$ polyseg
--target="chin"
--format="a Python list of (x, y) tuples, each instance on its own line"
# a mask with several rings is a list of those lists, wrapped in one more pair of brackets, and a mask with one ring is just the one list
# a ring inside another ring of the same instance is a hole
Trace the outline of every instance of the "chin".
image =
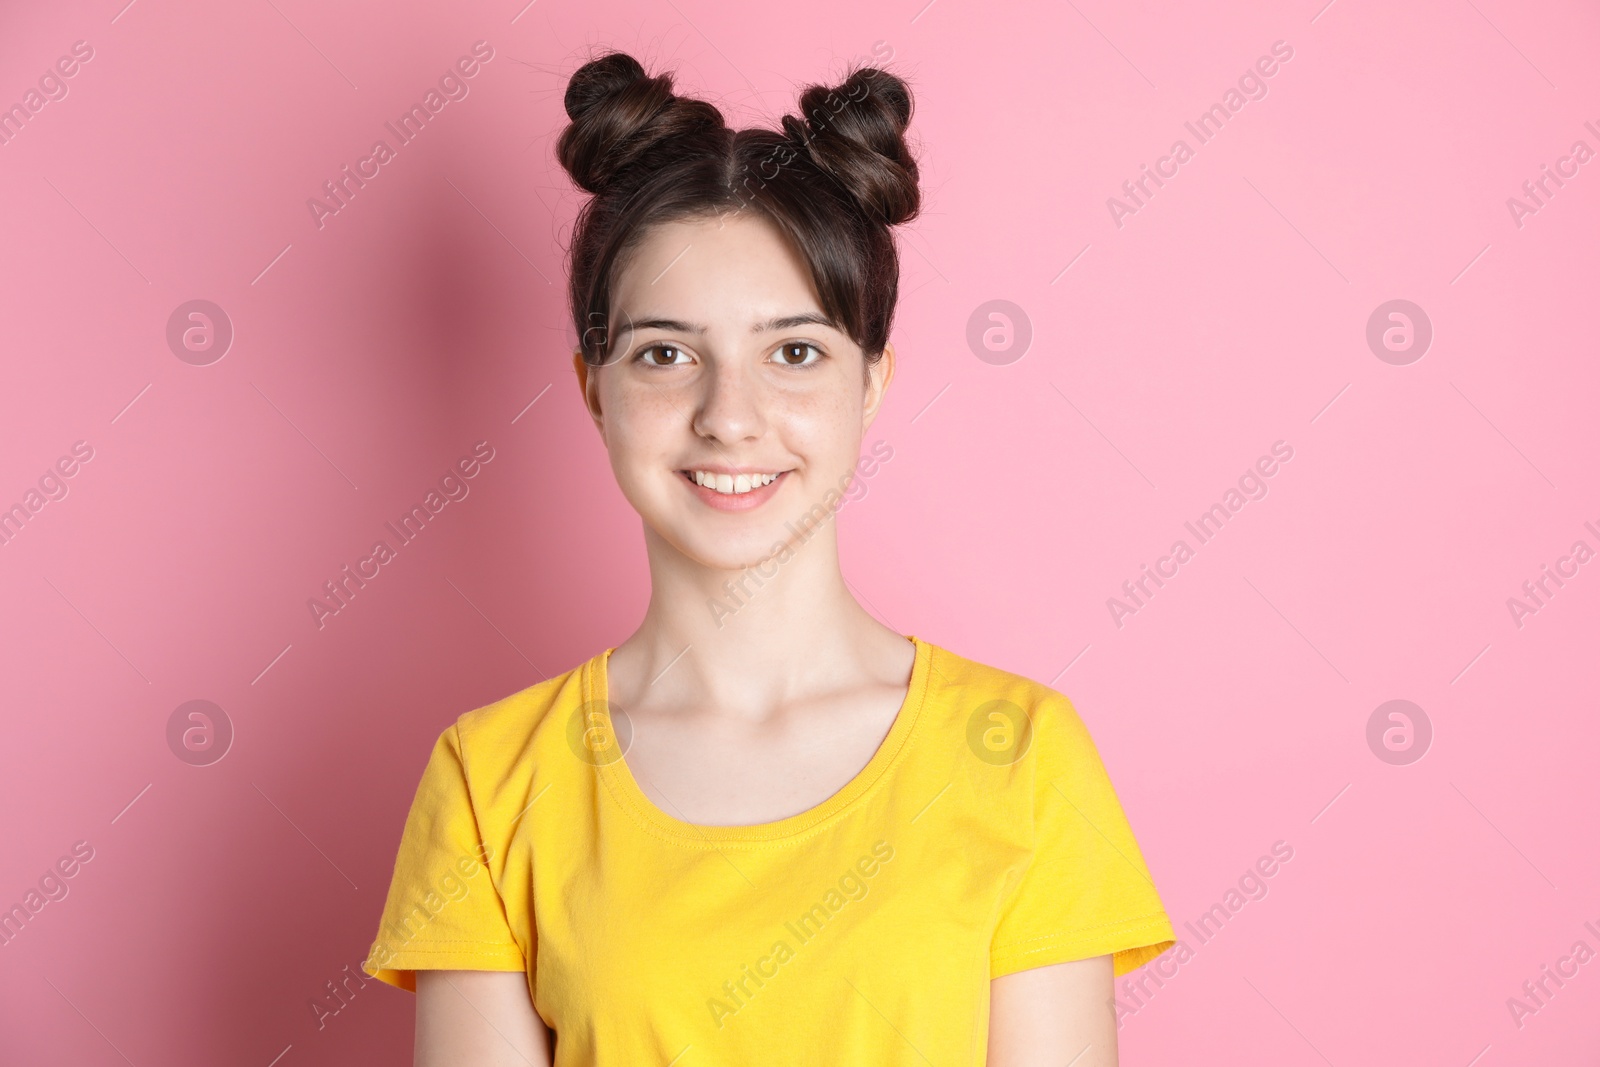
[(774, 545), (788, 542), (787, 531), (778, 530), (765, 533), (752, 533), (735, 541), (714, 536), (701, 531), (682, 531), (684, 536), (672, 540), (683, 554), (700, 565), (710, 569), (729, 571), (737, 571), (756, 566), (780, 553)]

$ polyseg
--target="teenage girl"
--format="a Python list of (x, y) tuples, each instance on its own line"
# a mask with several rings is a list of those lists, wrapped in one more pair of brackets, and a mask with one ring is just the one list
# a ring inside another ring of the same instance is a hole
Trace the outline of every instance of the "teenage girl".
[(905, 141), (913, 100), (899, 76), (858, 67), (838, 87), (809, 86), (779, 130), (729, 128), (712, 103), (675, 94), (671, 74), (649, 76), (632, 56), (609, 52), (571, 76), (558, 159), (588, 199), (574, 227), (569, 268), (576, 380), (622, 493), (642, 517), (652, 594), (641, 625), (622, 642), (564, 673), (456, 718), (434, 745), (405, 826), (368, 973), (415, 994), (417, 1066), (971, 1065), (1109, 1067), (1117, 1062), (1113, 980), (1173, 945), (1173, 930), (1092, 740), (1068, 699), (1050, 688), (884, 626), (859, 604), (841, 574), (833, 513), (893, 456), (892, 441), (865, 443), (892, 381), (898, 264), (892, 228), (919, 212), (918, 168)]

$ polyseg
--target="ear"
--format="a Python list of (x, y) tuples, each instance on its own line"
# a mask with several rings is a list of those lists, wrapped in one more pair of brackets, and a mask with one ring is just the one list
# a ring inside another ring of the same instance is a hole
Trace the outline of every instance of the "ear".
[(597, 368), (587, 363), (583, 357), (583, 352), (581, 348), (573, 350), (573, 364), (578, 384), (585, 406), (598, 429), (602, 428), (602, 419), (599, 402)]
[(863, 434), (868, 429), (875, 419), (894, 375), (895, 361), (893, 344), (886, 344), (880, 359), (867, 366), (867, 380), (863, 403)]

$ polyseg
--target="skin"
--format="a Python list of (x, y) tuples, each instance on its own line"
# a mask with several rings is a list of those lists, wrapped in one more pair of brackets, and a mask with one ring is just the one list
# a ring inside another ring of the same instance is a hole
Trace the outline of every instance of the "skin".
[[(892, 726), (908, 686), (915, 651), (904, 636), (878, 622), (855, 600), (840, 571), (835, 523), (825, 518), (808, 539), (795, 533), (802, 517), (850, 477), (894, 374), (893, 346), (872, 362), (842, 330), (823, 321), (752, 331), (775, 318), (824, 314), (804, 260), (771, 223), (755, 212), (657, 226), (621, 265), (612, 294), (612, 356), (598, 369), (574, 354), (573, 365), (585, 405), (605, 445), (619, 489), (641, 517), (653, 592), (640, 627), (612, 652), (608, 666), (609, 698), (627, 711), (634, 729), (626, 764), (647, 797), (669, 816), (701, 825), (744, 825), (781, 820), (821, 804), (863, 768)], [(1116, 1067), (1110, 956), (1019, 971), (991, 982), (989, 1066)], [(532, 1007), (524, 973), (426, 970), (417, 974), (417, 1067), (470, 1064), (548, 1067), (554, 1038)], [(785, 473), (770, 499), (750, 511), (724, 512), (705, 504), (681, 472), (713, 466)], [(643, 325), (654, 319), (672, 319), (704, 330)], [(714, 601), (737, 611), (719, 617), (707, 606)], [(751, 581), (745, 570), (760, 564), (768, 576)], [(746, 580), (736, 599), (726, 583)]]

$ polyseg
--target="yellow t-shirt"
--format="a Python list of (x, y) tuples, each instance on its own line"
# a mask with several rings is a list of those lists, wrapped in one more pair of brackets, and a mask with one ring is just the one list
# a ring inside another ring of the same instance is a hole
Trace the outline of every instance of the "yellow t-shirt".
[(911, 635), (916, 652), (908, 694), (889, 732), (864, 769), (829, 799), (799, 815), (753, 826), (705, 826), (679, 821), (647, 799), (626, 764), (605, 693), (608, 650), (561, 675), (462, 715), (438, 737), (407, 818), (379, 931), (363, 970), (387, 983), (415, 991), (415, 969), (525, 970), (534, 1008), (555, 1033), (554, 1065), (870, 1064), (874, 1067), (983, 1064), (986, 1055), (991, 978), (1030, 968), (1111, 953), (1119, 977), (1173, 945), (1174, 932), (1090, 735), (1067, 698), (1040, 683), (963, 658)]

